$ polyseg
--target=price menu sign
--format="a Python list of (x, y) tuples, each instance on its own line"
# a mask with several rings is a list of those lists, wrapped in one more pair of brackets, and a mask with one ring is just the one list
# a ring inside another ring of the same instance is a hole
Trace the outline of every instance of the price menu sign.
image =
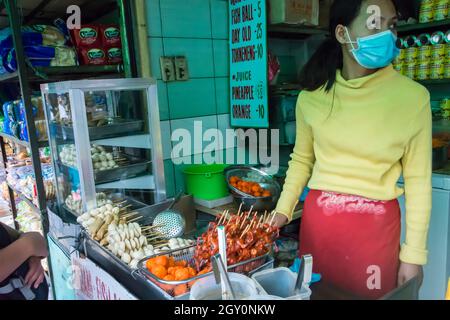
[(268, 127), (268, 86), (267, 79), (268, 75), (267, 52), (266, 11), (266, 0), (229, 0), (230, 32), (230, 93), (231, 115), (231, 125), (234, 127), (245, 127), (264, 128)]

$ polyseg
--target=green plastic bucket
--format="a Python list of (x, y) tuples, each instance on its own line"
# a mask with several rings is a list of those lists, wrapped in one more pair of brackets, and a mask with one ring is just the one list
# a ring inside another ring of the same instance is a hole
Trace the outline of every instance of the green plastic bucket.
[(183, 170), (185, 178), (186, 188), (186, 192), (193, 195), (194, 198), (206, 200), (213, 200), (223, 198), (229, 195), (227, 184), (225, 179), (224, 170), (228, 165), (213, 164), (211, 165), (194, 165), (187, 167)]

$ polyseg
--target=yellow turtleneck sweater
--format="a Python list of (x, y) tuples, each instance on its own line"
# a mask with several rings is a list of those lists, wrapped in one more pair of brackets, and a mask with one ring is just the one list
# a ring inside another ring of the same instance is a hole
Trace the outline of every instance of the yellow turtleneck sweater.
[[(371, 75), (346, 81), (338, 70), (335, 87), (327, 93), (322, 89), (311, 92), (304, 91), (299, 95), (296, 111), (297, 122), (296, 143), (291, 158), (284, 187), (275, 211), (285, 215), (291, 220), (293, 210), (299, 196), (307, 183), (309, 188), (361, 196), (377, 200), (393, 200), (405, 193), (406, 205), (406, 239), (401, 249), (400, 260), (407, 263), (423, 265), (427, 260), (426, 242), (431, 210), (432, 126), (430, 100), (429, 92), (422, 86), (396, 72), (391, 65)], [(401, 174), (403, 174), (405, 189), (398, 187), (397, 183)], [(333, 90), (335, 95), (333, 108)]]

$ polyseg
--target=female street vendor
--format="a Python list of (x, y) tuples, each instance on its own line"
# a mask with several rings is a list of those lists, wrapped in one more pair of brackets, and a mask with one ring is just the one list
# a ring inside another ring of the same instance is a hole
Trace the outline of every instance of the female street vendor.
[[(289, 222), (299, 196), (307, 183), (311, 190), (305, 201), (300, 231), (300, 254), (313, 254), (315, 272), (321, 273), (325, 281), (361, 297), (378, 298), (416, 276), (422, 277), (422, 267), (427, 261), (426, 241), (431, 209), (431, 156), (432, 148), (430, 95), (424, 87), (396, 72), (390, 63), (400, 53), (396, 46), (396, 9), (392, 0), (335, 0), (330, 13), (330, 38), (325, 41), (300, 73), (303, 90), (297, 101), (297, 140), (291, 159), (284, 188), (277, 206), (276, 223), (281, 226)], [(401, 216), (397, 198), (404, 193), (406, 201), (406, 241), (400, 248)], [(405, 188), (398, 187), (397, 182), (402, 174)]]

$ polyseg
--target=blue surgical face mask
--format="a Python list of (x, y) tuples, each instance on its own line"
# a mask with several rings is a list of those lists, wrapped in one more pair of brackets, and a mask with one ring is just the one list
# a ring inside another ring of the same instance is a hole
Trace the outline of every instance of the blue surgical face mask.
[[(392, 31), (389, 30), (365, 37), (357, 38), (357, 41), (351, 41), (351, 37), (347, 28), (345, 28), (349, 40), (347, 43), (351, 44), (353, 50), (350, 50), (358, 63), (363, 67), (367, 69), (376, 69), (386, 67), (397, 57), (400, 52), (396, 45), (397, 38)], [(358, 46), (358, 49), (354, 47), (355, 42)]]

